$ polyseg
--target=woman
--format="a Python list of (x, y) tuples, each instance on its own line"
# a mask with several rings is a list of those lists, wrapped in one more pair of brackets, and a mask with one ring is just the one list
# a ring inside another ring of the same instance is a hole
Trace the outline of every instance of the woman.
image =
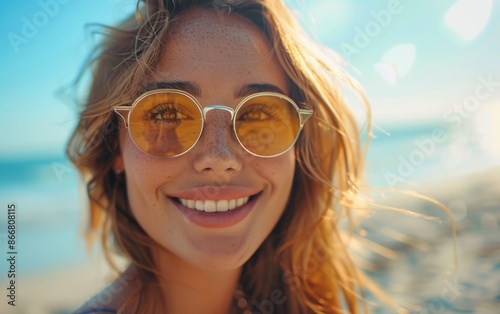
[(100, 230), (105, 253), (115, 252), (126, 257), (131, 263), (117, 280), (82, 306), (76, 313), (339, 313), (358, 313), (366, 311), (363, 294), (368, 282), (353, 264), (337, 226), (338, 221), (360, 205), (357, 191), (362, 163), (355, 123), (339, 91), (340, 82), (360, 92), (356, 84), (339, 66), (320, 55), (318, 48), (306, 38), (282, 0), (169, 0), (139, 1), (137, 13), (107, 35), (94, 60), (92, 85), (78, 125), (68, 146), (68, 156), (88, 179), (88, 192), (91, 202), (90, 237)]

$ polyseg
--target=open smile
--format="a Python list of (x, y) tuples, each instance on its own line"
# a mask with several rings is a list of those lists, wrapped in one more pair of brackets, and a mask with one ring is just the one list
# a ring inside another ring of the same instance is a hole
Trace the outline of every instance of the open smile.
[(240, 198), (227, 200), (196, 200), (184, 199), (180, 198), (178, 199), (180, 203), (188, 208), (193, 209), (204, 212), (225, 212), (229, 210), (232, 210), (245, 204), (247, 204), (250, 198), (249, 196)]
[(247, 196), (230, 199), (208, 200), (199, 200), (175, 197), (169, 197), (173, 202), (181, 213), (192, 222), (203, 227), (216, 228), (221, 228), (233, 226), (241, 221), (250, 213), (262, 192)]

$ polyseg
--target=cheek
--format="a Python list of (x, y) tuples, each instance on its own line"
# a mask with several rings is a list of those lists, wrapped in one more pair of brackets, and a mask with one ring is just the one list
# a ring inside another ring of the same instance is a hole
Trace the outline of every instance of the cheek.
[(273, 182), (279, 186), (286, 186), (286, 183), (293, 180), (295, 169), (296, 163), (294, 150), (292, 149), (281, 156), (275, 158), (265, 159), (263, 161), (257, 162), (256, 168), (259, 169), (262, 175), (267, 177)]
[(154, 162), (152, 159), (152, 157), (138, 150), (129, 138), (126, 138), (123, 143), (122, 150), (122, 155), (124, 166), (126, 172), (127, 178), (130, 183), (129, 187), (135, 183), (138, 184), (148, 185), (151, 184), (155, 177), (149, 175), (154, 167)]
[(132, 214), (138, 223), (149, 236), (154, 239), (158, 238), (160, 230), (165, 230), (169, 229), (167, 215), (165, 211), (165, 201), (161, 192), (161, 187), (171, 179), (172, 175), (171, 171), (172, 167), (167, 167), (161, 164), (160, 159), (148, 155), (137, 149), (130, 139), (126, 139), (123, 143), (122, 155), (126, 176), (126, 186), (128, 200)]
[(254, 228), (255, 236), (258, 245), (262, 244), (266, 237), (276, 225), (283, 214), (289, 199), (293, 182), (295, 170), (295, 155), (293, 153), (287, 153), (281, 156), (274, 158), (262, 160), (255, 164), (255, 169), (259, 169), (257, 173), (263, 179), (267, 182), (267, 188), (262, 200), (262, 209), (255, 218), (254, 226), (256, 223), (261, 228)]
[(145, 154), (137, 148), (129, 138), (125, 138), (122, 142), (122, 158), (126, 176), (127, 188), (127, 192), (132, 212), (135, 214), (140, 208), (149, 207), (156, 207), (159, 200), (159, 189), (164, 183), (169, 181), (172, 176), (169, 170), (171, 167), (162, 167), (158, 158)]
[(279, 219), (289, 199), (294, 177), (296, 164), (295, 155), (292, 149), (291, 151), (281, 156), (275, 158), (265, 159), (258, 161), (254, 164), (254, 168), (258, 175), (267, 182), (268, 188), (268, 193), (267, 199), (270, 207), (278, 210), (268, 211), (266, 215), (270, 215), (275, 219)]
[(179, 169), (178, 160), (176, 159), (171, 159), (167, 163), (165, 159), (160, 158), (149, 155), (141, 151), (132, 141), (125, 131), (125, 135), (121, 134), (120, 146), (121, 148), (123, 164), (128, 178), (129, 178), (146, 185), (150, 185), (159, 184), (163, 181), (167, 181), (171, 178), (173, 170)]
[(296, 164), (295, 154), (293, 148), (288, 152), (284, 156), (274, 164), (270, 170), (274, 181), (275, 191), (280, 197), (280, 201), (285, 207), (289, 200), (294, 177)]

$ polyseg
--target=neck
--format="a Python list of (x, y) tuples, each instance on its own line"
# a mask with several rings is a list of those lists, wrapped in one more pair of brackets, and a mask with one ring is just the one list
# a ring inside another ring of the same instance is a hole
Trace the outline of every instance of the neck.
[(241, 268), (225, 271), (212, 272), (195, 267), (178, 258), (174, 255), (167, 252), (163, 252), (157, 258), (159, 271), (163, 276), (158, 278), (163, 298), (163, 306), (166, 313), (205, 313), (212, 314), (229, 313), (234, 300), (234, 294), (238, 284)]

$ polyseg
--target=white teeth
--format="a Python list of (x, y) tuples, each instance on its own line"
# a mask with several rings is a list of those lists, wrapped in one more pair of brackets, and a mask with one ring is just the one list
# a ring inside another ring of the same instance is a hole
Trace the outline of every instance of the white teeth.
[(207, 201), (197, 200), (179, 199), (182, 205), (191, 209), (195, 209), (200, 211), (211, 212), (224, 212), (235, 208), (243, 205), (247, 203), (250, 197), (244, 197), (236, 199), (228, 200), (221, 200), (217, 201), (213, 200), (205, 200)]
[(201, 211), (204, 211), (204, 202), (200, 200), (197, 200), (195, 204), (195, 208), (192, 209), (196, 209)]
[(226, 200), (222, 200), (217, 202), (217, 211), (220, 212), (226, 211), (229, 210), (229, 202)]
[(234, 209), (236, 206), (236, 200), (232, 199), (234, 200), (230, 200), (228, 206), (229, 210)]
[(243, 203), (244, 200), (240, 198), (241, 199), (237, 199), (236, 202), (236, 206), (238, 207), (244, 204)]
[(216, 212), (217, 210), (217, 206), (215, 202), (216, 201), (210, 200), (206, 201), (205, 200), (205, 204), (204, 208), (206, 212)]

